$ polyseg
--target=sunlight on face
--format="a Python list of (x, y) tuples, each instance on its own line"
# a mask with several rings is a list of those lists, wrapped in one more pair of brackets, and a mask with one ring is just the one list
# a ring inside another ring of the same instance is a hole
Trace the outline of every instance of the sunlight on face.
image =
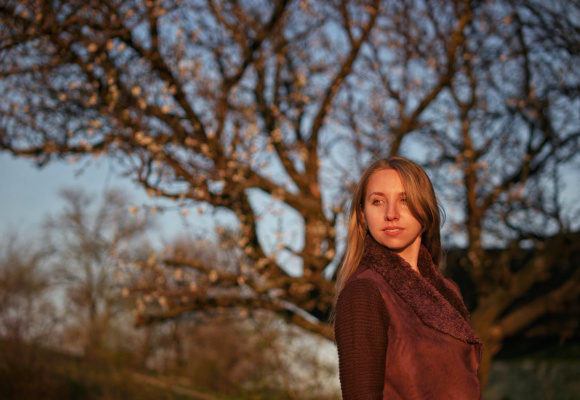
[(392, 169), (378, 171), (372, 174), (367, 184), (363, 206), (364, 219), (373, 238), (382, 245), (396, 252), (416, 269), (417, 258), (421, 243), (422, 225), (413, 215), (408, 207), (406, 195), (401, 179), (397, 171)]

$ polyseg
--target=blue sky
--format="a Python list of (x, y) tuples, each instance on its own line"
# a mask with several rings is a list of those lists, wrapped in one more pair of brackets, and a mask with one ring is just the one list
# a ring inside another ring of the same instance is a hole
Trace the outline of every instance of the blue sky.
[[(96, 162), (89, 157), (71, 166), (67, 161), (55, 161), (41, 168), (37, 167), (31, 160), (14, 157), (6, 152), (0, 154), (0, 238), (6, 238), (15, 232), (22, 243), (29, 239), (39, 239), (43, 222), (48, 215), (57, 215), (62, 209), (64, 204), (59, 195), (60, 188), (80, 187), (93, 196), (102, 196), (108, 189), (122, 188), (133, 201), (127, 205), (128, 213), (131, 206), (148, 207), (155, 205), (166, 206), (166, 211), (158, 213), (158, 223), (155, 230), (149, 235), (153, 243), (158, 249), (171, 242), (173, 238), (180, 236), (199, 237), (209, 240), (214, 240), (214, 226), (216, 222), (221, 225), (229, 225), (233, 223), (233, 219), (223, 212), (212, 213), (210, 207), (204, 206), (202, 214), (198, 213), (198, 207), (190, 208), (188, 216), (183, 216), (180, 209), (173, 203), (167, 200), (150, 198), (143, 189), (127, 178), (121, 176), (121, 170), (113, 161), (103, 158)], [(266, 218), (259, 226), (260, 236), (273, 240), (266, 240), (264, 244), (268, 252), (275, 248), (276, 231), (282, 226), (294, 244), (300, 242), (299, 225), (296, 217), (288, 213), (276, 212), (276, 206), (273, 210), (274, 217)], [(282, 251), (278, 256), (281, 263), (290, 271), (298, 275), (301, 271), (301, 264), (298, 259)], [(256, 203), (267, 209), (269, 202), (256, 195)]]
[[(143, 206), (156, 203), (130, 180), (122, 177), (111, 161), (104, 159), (96, 162), (92, 161), (83, 169), (82, 162), (77, 165), (71, 165), (67, 162), (61, 161), (53, 162), (42, 168), (37, 168), (32, 161), (14, 157), (7, 153), (0, 153), (0, 233), (4, 239), (8, 234), (15, 232), (22, 238), (36, 235), (44, 219), (50, 214), (54, 215), (62, 209), (63, 203), (59, 196), (59, 190), (66, 187), (81, 187), (93, 196), (100, 196), (109, 189), (118, 188), (124, 189), (133, 201), (131, 205)], [(171, 209), (159, 215), (159, 224), (154, 236), (162, 240), (167, 240), (177, 235), (203, 231), (208, 225), (211, 218), (197, 215), (184, 218), (177, 209)]]

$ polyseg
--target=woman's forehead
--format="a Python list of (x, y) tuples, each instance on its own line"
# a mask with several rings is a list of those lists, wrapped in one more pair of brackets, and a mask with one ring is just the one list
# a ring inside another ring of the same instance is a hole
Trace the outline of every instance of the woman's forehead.
[(366, 192), (375, 191), (385, 193), (391, 193), (396, 192), (400, 193), (405, 191), (403, 182), (398, 171), (391, 169), (382, 169), (372, 173), (369, 177), (366, 187)]

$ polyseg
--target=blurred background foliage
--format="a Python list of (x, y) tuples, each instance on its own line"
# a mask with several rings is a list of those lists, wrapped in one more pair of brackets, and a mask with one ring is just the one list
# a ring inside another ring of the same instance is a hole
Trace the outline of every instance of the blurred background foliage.
[[(215, 309), (210, 312), (200, 312), (145, 327), (135, 327), (135, 312), (142, 298), (127, 291), (126, 271), (130, 264), (152, 255), (146, 235), (155, 225), (155, 214), (135, 215), (128, 212), (130, 203), (120, 190), (110, 191), (97, 200), (79, 189), (62, 190), (63, 210), (46, 218), (41, 237), (24, 239), (13, 236), (6, 240), (0, 259), (0, 390), (2, 399), (165, 399), (198, 398), (265, 399), (336, 398), (336, 367), (334, 359), (319, 352), (320, 347), (333, 348), (326, 340), (306, 334), (300, 329), (287, 324), (271, 312)], [(183, 238), (177, 238), (174, 247), (200, 253), (211, 252), (198, 243), (185, 243)]]

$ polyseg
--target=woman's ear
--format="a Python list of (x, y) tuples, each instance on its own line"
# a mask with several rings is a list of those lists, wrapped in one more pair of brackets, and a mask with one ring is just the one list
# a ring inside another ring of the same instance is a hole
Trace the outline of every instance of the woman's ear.
[(365, 213), (361, 210), (360, 216), (361, 214), (361, 220), (362, 226), (365, 231), (369, 229), (368, 228), (364, 214)]

